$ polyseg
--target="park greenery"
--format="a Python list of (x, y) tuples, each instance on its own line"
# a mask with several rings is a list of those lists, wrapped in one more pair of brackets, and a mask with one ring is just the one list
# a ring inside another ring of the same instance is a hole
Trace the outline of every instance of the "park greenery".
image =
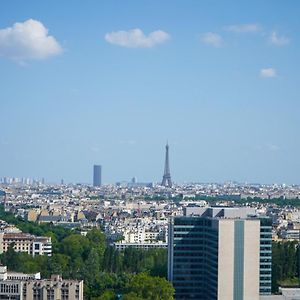
[(286, 241), (284, 242), (273, 242), (272, 247), (272, 291), (277, 292), (279, 286), (285, 286), (290, 287), (295, 286), (299, 286), (299, 253), (298, 242), (294, 241)]
[(9, 270), (28, 273), (41, 272), (42, 277), (48, 278), (53, 274), (61, 274), (64, 278), (73, 279), (84, 280), (84, 288), (85, 298), (93, 300), (99, 299), (106, 300), (122, 299), (129, 300), (149, 299), (166, 300), (173, 299), (174, 290), (171, 284), (166, 280), (167, 264), (167, 251), (163, 249), (140, 250), (132, 248), (128, 248), (123, 251), (118, 251), (108, 245), (103, 232), (95, 228), (89, 231), (85, 237), (78, 232), (69, 230), (62, 227), (51, 224), (38, 224), (33, 222), (29, 222), (17, 217), (10, 213), (4, 212), (3, 206), (0, 206), (0, 219), (15, 225), (24, 232), (41, 236), (51, 236), (53, 244), (53, 253), (51, 257), (45, 256), (38, 256), (32, 257), (25, 253), (18, 253), (14, 251), (13, 246), (9, 247), (8, 251), (0, 256), (1, 263), (7, 266)]

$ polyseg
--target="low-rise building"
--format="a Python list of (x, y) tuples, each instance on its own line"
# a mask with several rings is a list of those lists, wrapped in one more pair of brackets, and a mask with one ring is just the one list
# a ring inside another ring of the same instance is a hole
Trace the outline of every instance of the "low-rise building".
[(14, 250), (17, 252), (24, 252), (29, 254), (33, 256), (38, 255), (43, 255), (52, 256), (52, 246), (51, 237), (37, 237), (33, 235), (24, 233), (12, 233), (0, 232), (0, 254), (7, 251), (10, 245), (13, 244)]
[(157, 248), (166, 249), (168, 248), (168, 243), (162, 242), (148, 243), (150, 242), (144, 243), (132, 243), (120, 242), (116, 242), (111, 245), (115, 248), (115, 249), (120, 251), (130, 247), (137, 249), (143, 249), (145, 250)]
[(65, 300), (83, 300), (83, 281), (73, 280), (64, 280), (58, 275), (51, 276), (51, 279), (40, 279), (39, 273), (35, 274), (28, 274), (8, 272), (6, 266), (0, 266), (0, 299), (27, 300), (58, 300), (56, 299)]

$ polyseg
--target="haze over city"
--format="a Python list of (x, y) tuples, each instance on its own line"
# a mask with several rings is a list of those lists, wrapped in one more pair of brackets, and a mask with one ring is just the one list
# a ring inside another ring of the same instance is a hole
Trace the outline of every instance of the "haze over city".
[(85, 6), (79, 1), (0, 1), (0, 107), (2, 128), (0, 136), (0, 176), (45, 178), (49, 182), (59, 182), (62, 177), (67, 182), (92, 182), (92, 165), (101, 164), (103, 169), (103, 183), (130, 180), (134, 175), (141, 181), (161, 181), (163, 175), (165, 147), (167, 139), (170, 146), (170, 167), (173, 182), (222, 182), (228, 180), (267, 183), (299, 183), (299, 82), (300, 22), (299, 15), (300, 3), (295, 1), (180, 1), (88, 1)]

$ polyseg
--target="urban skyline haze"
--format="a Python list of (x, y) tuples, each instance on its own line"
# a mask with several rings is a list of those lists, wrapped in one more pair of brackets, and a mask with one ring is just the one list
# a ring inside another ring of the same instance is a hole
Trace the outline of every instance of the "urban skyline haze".
[(104, 168), (103, 183), (129, 180), (135, 175), (142, 182), (160, 182), (163, 174), (165, 141), (169, 140), (171, 173), (173, 182), (223, 182), (229, 180), (247, 182), (300, 184), (299, 174), (300, 164), (299, 114), (300, 42), (300, 3), (295, 1), (183, 1), (87, 1), (13, 1), (0, 2), (0, 107), (2, 127), (0, 138), (0, 176), (45, 178), (47, 182), (59, 182), (62, 177), (67, 182), (92, 182), (90, 167), (99, 162)]

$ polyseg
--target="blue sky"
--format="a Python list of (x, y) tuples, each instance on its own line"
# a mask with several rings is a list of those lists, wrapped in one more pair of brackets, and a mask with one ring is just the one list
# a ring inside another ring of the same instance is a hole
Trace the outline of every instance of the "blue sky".
[(11, 1), (2, 0), (0, 4), (0, 108), (2, 128), (0, 135), (0, 176), (31, 177), (45, 177), (46, 181), (91, 182), (93, 164), (103, 164), (103, 182), (109, 183), (137, 176), (140, 181), (161, 181), (164, 159), (164, 145), (168, 139), (170, 146), (171, 175), (175, 181), (222, 182), (228, 180), (269, 183), (299, 183), (300, 149), (299, 135), (300, 21), (299, 17), (300, 5), (298, 1), (129, 1)]

